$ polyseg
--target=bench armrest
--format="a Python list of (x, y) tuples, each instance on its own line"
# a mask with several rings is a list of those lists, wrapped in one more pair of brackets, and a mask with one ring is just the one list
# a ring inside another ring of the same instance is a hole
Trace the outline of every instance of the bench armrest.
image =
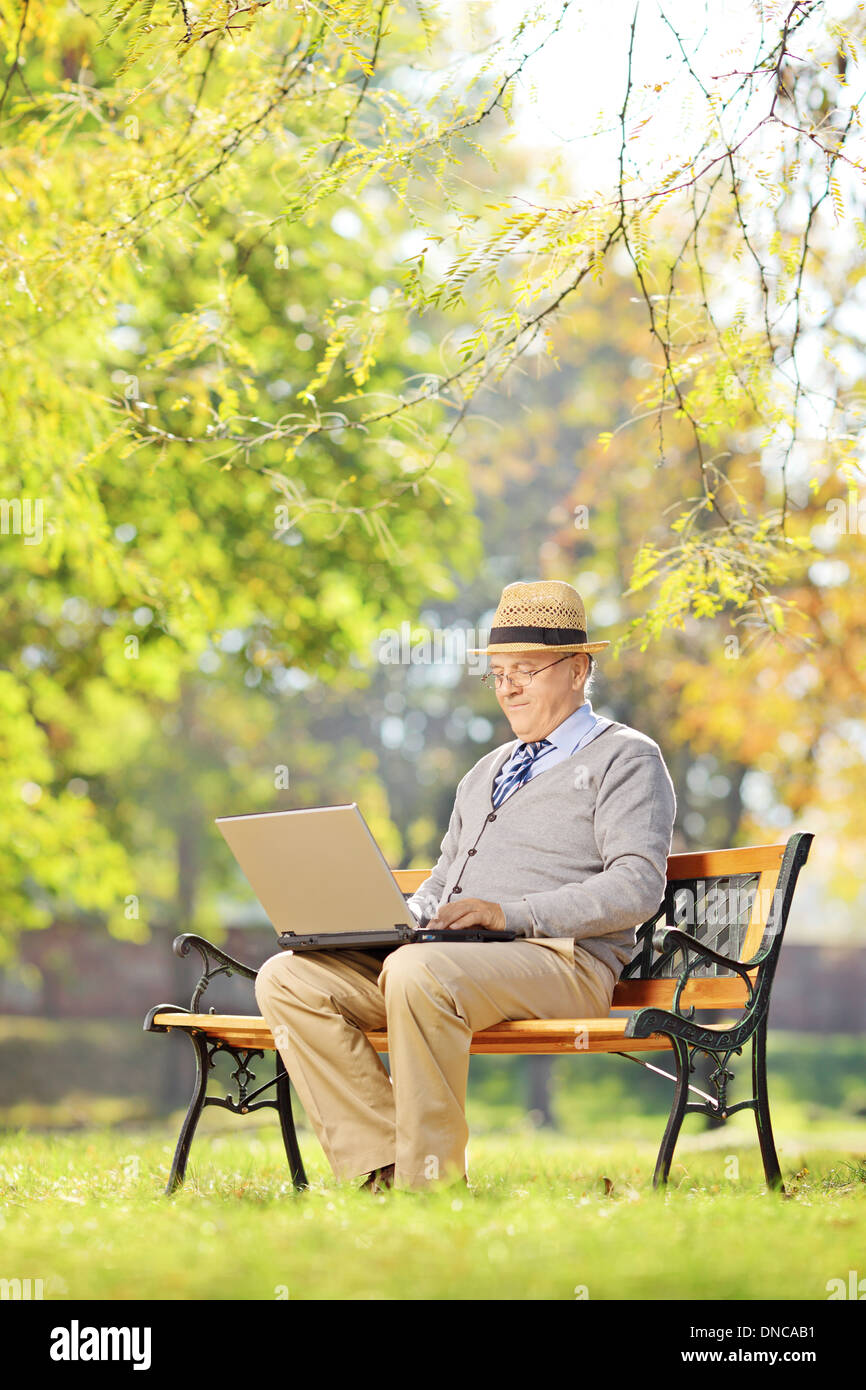
[(238, 961), (202, 937), (188, 932), (174, 938), (172, 950), (180, 957), (187, 956), (192, 949), (196, 950), (202, 959), (203, 971), (193, 991), (189, 1006), (190, 1012), (199, 1012), (198, 1005), (212, 978), (224, 973), (228, 978), (234, 973), (255, 982), (258, 970)]
[[(656, 1032), (667, 1032), (684, 1040), (690, 1045), (715, 1049), (717, 1045), (738, 1051), (757, 1026), (752, 1012), (759, 989), (747, 973), (758, 961), (744, 963), (716, 951), (677, 927), (664, 924), (652, 933), (652, 946), (672, 956), (678, 949), (683, 951), (684, 964), (676, 984), (670, 1008), (664, 1009), (654, 1005), (638, 1009), (627, 1021), (625, 1031), (626, 1037), (646, 1037)], [(705, 1027), (694, 1022), (695, 1005), (686, 1010), (681, 1007), (681, 996), (696, 966), (708, 960), (734, 972), (744, 980), (747, 993), (745, 1012), (737, 1024), (719, 1031), (709, 1026)]]
[[(682, 991), (695, 967), (702, 962), (709, 961), (734, 971), (744, 980), (747, 990), (746, 1009), (753, 1003), (755, 988), (746, 964), (714, 950), (681, 929), (670, 925), (664, 925), (653, 931), (652, 941), (654, 948), (660, 951), (682, 949), (684, 956), (684, 967), (679, 977), (672, 1004), (672, 1011), (682, 1017), (687, 1017), (680, 1011), (679, 1002)], [(688, 1017), (692, 1016), (695, 1010), (691, 1008)], [(695, 959), (690, 959), (689, 953), (693, 953)]]

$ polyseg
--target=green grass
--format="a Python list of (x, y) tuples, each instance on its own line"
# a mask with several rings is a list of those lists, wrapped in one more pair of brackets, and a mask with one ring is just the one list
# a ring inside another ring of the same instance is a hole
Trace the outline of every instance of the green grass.
[[(60, 1135), (7, 1134), (0, 1149), (2, 1277), (42, 1278), (45, 1298), (96, 1299), (573, 1299), (584, 1286), (590, 1299), (827, 1299), (827, 1281), (862, 1267), (866, 1236), (866, 1154), (846, 1158), (817, 1146), (786, 1153), (787, 1199), (767, 1193), (755, 1148), (690, 1148), (686, 1141), (674, 1164), (668, 1193), (653, 1192), (651, 1181), (655, 1144), (615, 1142), (605, 1148), (546, 1134), (474, 1137), (470, 1142), (470, 1188), (421, 1193), (394, 1191), (377, 1198), (333, 1179), (313, 1140), (303, 1142), (311, 1188), (300, 1195), (292, 1191), (280, 1142), (272, 1125), (258, 1125), (244, 1135), (232, 1128), (202, 1133), (184, 1187), (171, 1198), (162, 1195), (172, 1151), (164, 1132), (85, 1131)], [(738, 1160), (739, 1177), (731, 1179), (732, 1156)]]

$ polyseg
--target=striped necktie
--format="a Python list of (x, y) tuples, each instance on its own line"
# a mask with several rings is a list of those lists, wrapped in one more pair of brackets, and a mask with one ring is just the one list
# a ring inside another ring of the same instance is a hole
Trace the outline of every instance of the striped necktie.
[(517, 756), (510, 765), (507, 773), (500, 772), (498, 784), (494, 787), (492, 798), (494, 808), (498, 808), (508, 796), (526, 781), (533, 763), (543, 750), (554, 745), (546, 738), (535, 742), (520, 744), (516, 751)]

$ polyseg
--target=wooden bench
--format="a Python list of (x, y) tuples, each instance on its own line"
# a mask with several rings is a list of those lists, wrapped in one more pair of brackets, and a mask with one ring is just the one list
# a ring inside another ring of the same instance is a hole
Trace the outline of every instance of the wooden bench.
[[(504, 1021), (472, 1035), (472, 1053), (615, 1053), (655, 1070), (663, 1070), (635, 1054), (672, 1052), (676, 1066), (672, 1105), (656, 1163), (653, 1186), (665, 1185), (684, 1114), (699, 1113), (724, 1121), (744, 1107), (754, 1112), (767, 1186), (784, 1192), (772, 1131), (766, 1081), (766, 1037), (771, 988), (798, 875), (810, 852), (812, 833), (792, 834), (786, 843), (672, 855), (668, 858), (666, 893), (656, 913), (637, 930), (637, 950), (615, 986), (611, 1015), (601, 1018)], [(308, 1187), (294, 1125), (289, 1080), (269, 1028), (260, 1016), (201, 1012), (199, 1002), (215, 976), (238, 974), (254, 982), (257, 972), (197, 935), (183, 934), (174, 939), (173, 949), (180, 957), (197, 950), (204, 966), (188, 1007), (158, 1004), (145, 1016), (144, 1031), (182, 1030), (189, 1036), (196, 1054), (196, 1082), (177, 1144), (165, 1192), (172, 1193), (183, 1181), (192, 1140), (203, 1107), (213, 1104), (243, 1115), (264, 1107), (277, 1108), (294, 1188)], [(752, 1097), (732, 1105), (727, 1101), (728, 1061), (751, 1041)], [(234, 1058), (237, 1097), (206, 1095), (210, 1071), (220, 1051)], [(710, 1080), (716, 1096), (701, 1091), (689, 1081), (699, 1051), (716, 1062)], [(252, 1090), (250, 1060), (275, 1052), (275, 1076)], [(429, 870), (394, 870), (395, 879), (405, 895), (414, 891), (429, 875)], [(733, 1021), (706, 1024), (694, 1021), (695, 1010), (740, 1011)], [(388, 1052), (387, 1032), (368, 1029), (366, 1035), (379, 1054)], [(688, 1101), (690, 1089), (702, 1097), (700, 1102)], [(261, 1098), (274, 1087), (273, 1098)]]

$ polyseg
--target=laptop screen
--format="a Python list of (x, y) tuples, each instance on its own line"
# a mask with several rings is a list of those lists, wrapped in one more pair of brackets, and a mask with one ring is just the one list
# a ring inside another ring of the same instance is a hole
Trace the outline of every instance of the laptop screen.
[(260, 903), (278, 934), (292, 932), (298, 935), (352, 931), (379, 931), (417, 924), (356, 802), (346, 805), (260, 813), (216, 818), (216, 823)]

